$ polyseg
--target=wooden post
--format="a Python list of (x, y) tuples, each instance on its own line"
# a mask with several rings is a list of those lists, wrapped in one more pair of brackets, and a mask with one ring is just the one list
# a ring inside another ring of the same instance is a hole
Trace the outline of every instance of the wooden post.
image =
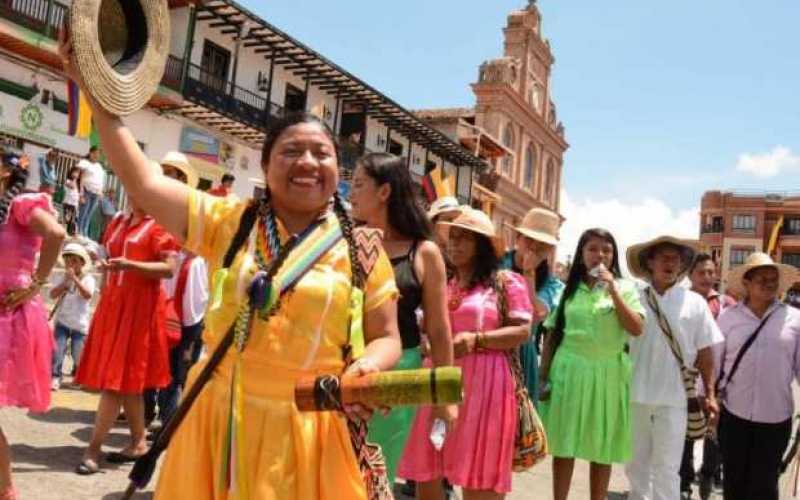
[(189, 20), (185, 44), (183, 63), (181, 74), (180, 88), (182, 93), (185, 92), (185, 85), (188, 74), (192, 50), (193, 50), (194, 38), (196, 23), (196, 6), (190, 3), (189, 7), (190, 11), (189, 16)]
[(51, 20), (54, 4), (54, 0), (47, 0), (47, 4), (45, 16), (45, 32), (44, 34), (48, 37), (52, 37), (53, 27)]

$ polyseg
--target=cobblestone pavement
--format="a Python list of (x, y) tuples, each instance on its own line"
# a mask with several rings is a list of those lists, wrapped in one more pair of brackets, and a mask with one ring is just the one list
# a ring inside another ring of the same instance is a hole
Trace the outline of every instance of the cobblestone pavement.
[[(54, 393), (52, 407), (48, 413), (37, 415), (14, 409), (5, 409), (0, 420), (11, 445), (14, 480), (22, 500), (102, 499), (107, 500), (118, 499), (127, 486), (127, 476), (131, 466), (104, 466), (101, 473), (87, 477), (77, 475), (73, 472), (90, 437), (94, 413), (98, 399), (97, 395), (78, 390), (68, 385)], [(552, 499), (550, 465), (549, 460), (528, 472), (515, 475), (513, 491), (508, 500)], [(588, 499), (588, 465), (579, 462), (576, 467), (570, 499)], [(624, 499), (627, 484), (622, 467), (618, 466), (613, 469), (610, 499)], [(105, 451), (119, 450), (126, 444), (128, 433), (126, 425), (116, 425), (107, 441)], [(136, 495), (135, 499), (148, 499), (152, 497), (154, 480), (149, 489)], [(407, 498), (399, 495), (398, 500)]]

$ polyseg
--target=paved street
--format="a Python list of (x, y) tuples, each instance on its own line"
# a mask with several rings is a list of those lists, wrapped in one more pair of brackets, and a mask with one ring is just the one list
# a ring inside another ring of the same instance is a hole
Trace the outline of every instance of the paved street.
[[(127, 475), (131, 466), (106, 466), (102, 473), (88, 477), (77, 476), (73, 471), (90, 436), (94, 411), (97, 401), (96, 395), (76, 390), (68, 386), (55, 393), (51, 410), (43, 415), (29, 415), (21, 410), (7, 409), (3, 411), (2, 424), (12, 446), (14, 477), (22, 500), (97, 499), (112, 500), (118, 498), (127, 485)], [(550, 466), (549, 462), (540, 465), (533, 470), (516, 476), (514, 480), (514, 491), (508, 498), (512, 500), (527, 500), (532, 498), (546, 500), (552, 498)], [(579, 463), (576, 468), (572, 499), (588, 499), (588, 468), (586, 464)], [(627, 484), (621, 467), (615, 467), (612, 479), (610, 499), (623, 499)], [(115, 450), (124, 446), (127, 439), (127, 428), (120, 424), (112, 431), (106, 450)], [(140, 499), (151, 498), (152, 486), (148, 491), (134, 497)]]

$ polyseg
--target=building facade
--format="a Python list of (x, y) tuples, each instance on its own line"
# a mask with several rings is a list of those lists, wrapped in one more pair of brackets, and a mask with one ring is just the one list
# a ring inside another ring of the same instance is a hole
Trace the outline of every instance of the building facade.
[[(564, 127), (558, 119), (555, 105), (551, 96), (551, 72), (555, 61), (549, 43), (542, 35), (542, 18), (534, 0), (524, 8), (513, 12), (508, 17), (504, 32), (504, 53), (502, 57), (484, 62), (479, 69), (478, 81), (472, 85), (476, 98), (476, 107), (463, 111), (458, 117), (475, 127), (467, 134), (478, 134), (490, 142), (499, 144), (503, 151), (482, 156), (491, 164), (491, 170), (482, 175), (473, 187), (473, 198), (484, 208), (490, 207), (494, 221), (500, 227), (506, 228), (519, 222), (526, 212), (533, 207), (546, 207), (559, 213), (564, 154), (568, 147)], [(436, 110), (425, 110), (417, 113), (436, 126), (441, 126), (435, 120)], [(453, 132), (451, 119), (449, 131)]]
[[(371, 86), (235, 2), (226, 0), (170, 0), (171, 26), (170, 54), (160, 88), (145, 108), (124, 119), (148, 156), (157, 160), (170, 150), (185, 152), (200, 176), (199, 188), (208, 188), (228, 172), (236, 176), (234, 191), (241, 197), (251, 197), (264, 187), (261, 169), (261, 147), (267, 128), (275, 120), (290, 112), (308, 111), (322, 118), (342, 140), (342, 193), (348, 193), (348, 180), (355, 158), (368, 151), (387, 151), (406, 157), (408, 168), (418, 176), (424, 175), (425, 163), (441, 166), (457, 178), (458, 197), (468, 203), (476, 171), (485, 169), (485, 163), (448, 137), (423, 122)], [(57, 32), (67, 13), (68, 3), (61, 0), (0, 0), (0, 139), (7, 145), (22, 149), (34, 157), (53, 147), (60, 153), (60, 163), (68, 166), (87, 153), (90, 142), (67, 135), (66, 83), (60, 72), (56, 40)], [(35, 171), (30, 183), (39, 185)]]
[(749, 254), (756, 251), (770, 253), (776, 261), (793, 265), (800, 268), (800, 193), (757, 193), (711, 191), (704, 193), (701, 203), (700, 240), (705, 250), (710, 253), (718, 264), (721, 277), (730, 269), (744, 262)]

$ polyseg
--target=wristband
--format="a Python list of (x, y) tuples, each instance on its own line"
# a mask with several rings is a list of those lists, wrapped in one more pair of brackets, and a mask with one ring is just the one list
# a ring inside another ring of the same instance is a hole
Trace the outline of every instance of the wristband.
[(47, 280), (42, 278), (37, 277), (33, 276), (31, 280), (30, 286), (34, 286), (37, 288), (42, 288), (47, 282)]
[(487, 348), (486, 341), (486, 334), (483, 332), (477, 332), (476, 337), (476, 341), (475, 343), (476, 349), (485, 349)]

